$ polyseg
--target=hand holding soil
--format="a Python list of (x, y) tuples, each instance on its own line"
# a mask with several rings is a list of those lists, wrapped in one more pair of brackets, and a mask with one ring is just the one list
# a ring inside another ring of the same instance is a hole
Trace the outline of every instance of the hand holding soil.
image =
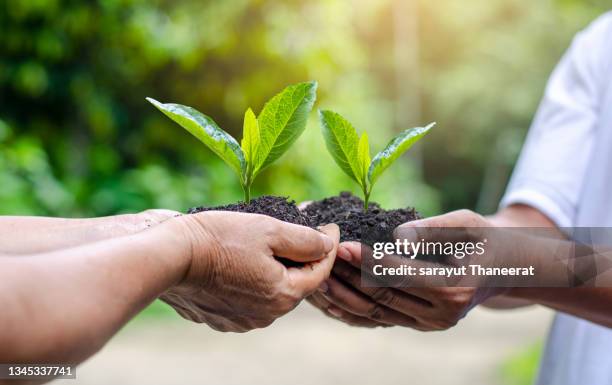
[[(320, 232), (306, 227), (284, 222), (264, 215), (209, 211), (203, 213), (184, 216), (176, 223), (188, 237), (192, 252), (189, 269), (180, 283), (160, 296), (186, 319), (207, 324), (216, 330), (242, 332), (270, 325), (274, 320), (295, 308), (302, 299), (314, 292), (329, 275), (334, 262), (339, 239), (339, 232), (336, 225), (323, 226)], [(278, 259), (285, 259), (300, 263), (300, 267), (287, 267)]]
[[(505, 290), (497, 288), (473, 286), (467, 287), (422, 287), (404, 286), (394, 287), (366, 287), (362, 285), (362, 247), (368, 247), (356, 242), (342, 242), (338, 252), (338, 261), (334, 267), (332, 275), (321, 289), (309, 298), (309, 302), (325, 313), (350, 325), (367, 327), (386, 326), (403, 326), (425, 331), (444, 330), (454, 326), (475, 306)], [(449, 231), (449, 228), (473, 228), (479, 230), (491, 226), (487, 219), (467, 210), (460, 210), (444, 215), (402, 224), (395, 228), (393, 238), (401, 239), (408, 238), (412, 241), (423, 239), (435, 241), (456, 241), (457, 232)], [(384, 259), (390, 264), (401, 263), (401, 256), (394, 259)], [(429, 263), (423, 260), (424, 266)], [(427, 276), (428, 281), (434, 279)]]

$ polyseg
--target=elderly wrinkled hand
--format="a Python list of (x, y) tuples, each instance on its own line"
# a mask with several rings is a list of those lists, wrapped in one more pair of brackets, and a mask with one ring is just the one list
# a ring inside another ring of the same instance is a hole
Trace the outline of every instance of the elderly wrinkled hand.
[[(161, 299), (174, 307), (179, 314), (192, 321), (205, 323), (217, 330), (241, 332), (270, 325), (274, 320), (295, 308), (302, 299), (314, 292), (329, 275), (335, 259), (339, 238), (339, 231), (336, 225), (323, 226), (320, 232), (313, 229), (284, 222), (262, 215), (224, 212), (207, 212), (199, 214), (184, 216), (177, 223), (190, 240), (192, 252), (190, 268), (182, 281), (162, 295)], [(283, 258), (302, 263), (301, 267), (287, 267), (276, 258)]]

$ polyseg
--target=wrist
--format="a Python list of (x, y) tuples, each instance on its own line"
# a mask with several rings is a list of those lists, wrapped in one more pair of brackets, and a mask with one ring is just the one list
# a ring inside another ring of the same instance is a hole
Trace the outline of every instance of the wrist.
[(143, 233), (159, 252), (162, 257), (161, 262), (169, 275), (168, 280), (170, 284), (167, 289), (183, 282), (191, 266), (193, 257), (193, 243), (188, 235), (185, 231), (182, 219), (178, 217), (166, 220), (157, 226), (152, 227)]
[(176, 211), (161, 209), (149, 209), (138, 213), (126, 215), (123, 221), (126, 225), (132, 226), (133, 232), (143, 231), (160, 224), (172, 218), (181, 216), (182, 214)]
[(208, 282), (210, 273), (213, 269), (210, 262), (213, 260), (211, 252), (214, 238), (210, 233), (205, 220), (208, 215), (207, 213), (199, 213), (201, 214), (183, 215), (169, 220), (157, 227), (167, 230), (172, 235), (176, 249), (180, 251), (182, 260), (184, 264), (184, 268), (176, 285), (188, 286), (194, 284), (201, 286)]
[(154, 225), (159, 224), (168, 220), (175, 217), (179, 217), (183, 215), (183, 214), (179, 212), (174, 210), (160, 209), (148, 209), (137, 214), (146, 225)]

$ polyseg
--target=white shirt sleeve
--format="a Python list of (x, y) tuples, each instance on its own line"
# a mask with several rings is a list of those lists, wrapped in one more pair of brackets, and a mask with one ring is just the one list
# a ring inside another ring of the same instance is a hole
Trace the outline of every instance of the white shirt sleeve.
[(542, 100), (529, 132), (506, 193), (499, 206), (506, 207), (512, 204), (522, 203), (534, 207), (550, 218), (558, 227), (571, 227), (574, 223), (584, 178), (593, 149), (601, 101), (604, 90), (605, 56), (611, 54), (607, 49), (607, 43), (612, 37), (612, 14), (606, 14), (595, 21), (588, 28), (576, 35), (570, 47), (551, 75)]

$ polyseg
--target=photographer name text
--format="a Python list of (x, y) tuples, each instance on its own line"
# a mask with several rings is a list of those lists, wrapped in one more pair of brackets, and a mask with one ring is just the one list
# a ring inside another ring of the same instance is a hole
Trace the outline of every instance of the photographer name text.
[(533, 266), (521, 267), (486, 267), (477, 264), (473, 264), (465, 266), (447, 267), (417, 267), (406, 264), (392, 267), (388, 267), (378, 264), (372, 267), (372, 271), (375, 276), (436, 276), (449, 278), (463, 276), (535, 276), (535, 269)]

